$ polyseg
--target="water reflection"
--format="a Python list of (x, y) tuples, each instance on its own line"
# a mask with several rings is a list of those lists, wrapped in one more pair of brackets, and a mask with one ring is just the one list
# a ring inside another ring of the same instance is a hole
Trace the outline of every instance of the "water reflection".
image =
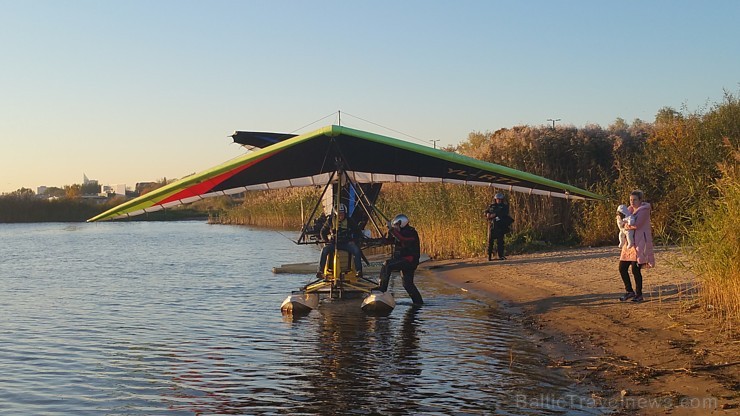
[[(0, 277), (0, 286), (4, 291), (0, 346), (0, 412), (11, 414), (83, 415), (110, 414), (407, 414), (588, 414), (574, 409), (518, 409), (516, 395), (535, 397), (540, 394), (580, 394), (563, 375), (546, 369), (536, 348), (493, 306), (422, 275), (417, 281), (428, 303), (415, 309), (399, 284), (397, 308), (388, 316), (367, 316), (360, 308), (360, 301), (328, 301), (305, 317), (283, 317), (278, 309), (283, 297), (298, 286), (295, 279), (264, 275), (274, 265), (271, 258), (235, 256), (234, 250), (274, 253), (283, 262), (316, 260), (318, 252), (294, 249), (268, 231), (190, 223), (117, 223), (73, 226), (58, 224), (0, 226)], [(116, 259), (115, 267), (101, 266), (100, 260)], [(46, 261), (38, 261), (38, 253), (44, 253)]]
[[(316, 359), (304, 363), (310, 373), (319, 375), (311, 379), (310, 398), (309, 402), (295, 410), (301, 412), (326, 412), (332, 414), (366, 413), (370, 410), (381, 412), (393, 409), (402, 409), (410, 414), (416, 413), (416, 406), (413, 400), (415, 379), (422, 371), (418, 358), (419, 338), (417, 333), (419, 308), (407, 308), (404, 313), (398, 309), (390, 316), (370, 316), (361, 311), (359, 301), (332, 301), (322, 304), (317, 322), (317, 335), (313, 355)], [(399, 323), (398, 312), (403, 313)]]
[(420, 306), (412, 305), (405, 312), (400, 329), (398, 338), (395, 344), (395, 360), (396, 364), (400, 369), (400, 374), (411, 376), (417, 376), (421, 374), (421, 371), (418, 354), (420, 339), (418, 332), (417, 332), (420, 325), (419, 315), (422, 309)]

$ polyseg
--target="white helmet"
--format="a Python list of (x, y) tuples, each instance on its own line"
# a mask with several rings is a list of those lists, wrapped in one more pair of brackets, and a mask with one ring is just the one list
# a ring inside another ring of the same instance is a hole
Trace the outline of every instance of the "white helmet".
[(500, 193), (496, 193), (498, 194), (495, 194), (494, 199), (496, 199), (503, 200), (504, 198), (504, 194)]
[(397, 225), (402, 228), (407, 226), (409, 222), (409, 220), (407, 216), (403, 214), (397, 214), (391, 222), (393, 226)]
[(341, 203), (340, 202), (338, 209), (335, 211), (338, 213), (342, 213), (346, 214), (347, 212), (347, 208), (345, 204)]

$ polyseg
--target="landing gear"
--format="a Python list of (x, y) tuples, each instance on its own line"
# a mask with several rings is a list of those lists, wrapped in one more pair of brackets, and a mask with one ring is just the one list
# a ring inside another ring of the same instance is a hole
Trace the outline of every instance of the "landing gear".
[[(317, 274), (317, 279), (304, 286), (298, 291), (294, 292), (283, 301), (281, 308), (282, 314), (305, 314), (317, 308), (321, 297), (332, 299), (351, 299), (366, 298), (362, 308), (366, 311), (365, 303), (369, 304), (371, 310), (377, 298), (376, 292), (370, 292), (377, 287), (377, 283), (358, 274), (355, 270), (351, 255), (347, 251), (337, 250), (332, 261), (328, 261), (323, 273)], [(391, 293), (386, 293), (382, 298), (386, 304), (391, 304), (390, 309), (395, 306)]]

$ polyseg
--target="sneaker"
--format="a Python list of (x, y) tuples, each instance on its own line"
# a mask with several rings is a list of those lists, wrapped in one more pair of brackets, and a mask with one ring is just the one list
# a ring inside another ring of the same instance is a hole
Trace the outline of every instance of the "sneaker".
[(633, 292), (628, 292), (619, 298), (620, 301), (626, 301), (630, 299), (635, 298), (636, 294)]
[(501, 261), (506, 260), (506, 257), (502, 256), (501, 256), (497, 259)]
[(643, 302), (644, 300), (643, 296), (641, 295), (637, 295), (639, 296), (635, 296), (632, 300), (632, 302)]

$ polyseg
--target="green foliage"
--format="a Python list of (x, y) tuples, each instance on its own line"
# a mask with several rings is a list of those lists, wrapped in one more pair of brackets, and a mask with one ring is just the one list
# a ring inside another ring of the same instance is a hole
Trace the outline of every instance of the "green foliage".
[(101, 190), (101, 187), (98, 182), (99, 181), (93, 180), (89, 182), (80, 186), (80, 192), (84, 195), (95, 195), (99, 194)]
[(74, 184), (70, 185), (65, 185), (64, 188), (65, 193), (65, 197), (69, 199), (73, 199), (82, 196), (82, 185), (78, 184)]
[(211, 217), (210, 221), (215, 223), (228, 224), (251, 225), (279, 228), (300, 228), (303, 223), (303, 219), (309, 216), (321, 193), (322, 189), (313, 187), (305, 188), (292, 188), (267, 191), (250, 191), (245, 193), (244, 201), (241, 205), (226, 209)]
[(689, 248), (697, 275), (701, 277), (703, 285), (702, 296), (708, 309), (718, 313), (729, 322), (740, 322), (740, 168), (737, 163), (740, 159), (740, 152), (735, 145), (734, 159), (718, 165), (722, 175), (713, 187), (717, 194), (716, 198), (698, 212), (698, 224), (688, 231)]
[(545, 236), (536, 230), (529, 228), (525, 228), (507, 235), (505, 241), (508, 253), (522, 253), (540, 251), (552, 247), (552, 243), (546, 240)]
[(615, 201), (619, 199), (613, 193), (610, 184), (605, 181), (596, 185), (593, 190), (598, 194), (606, 196), (610, 198), (609, 200), (584, 202), (582, 206), (575, 209), (574, 215), (579, 218), (574, 218), (574, 232), (582, 245), (587, 246), (600, 246), (614, 244), (617, 238), (616, 217), (616, 210)]
[(20, 197), (16, 195), (8, 195), (0, 197), (0, 223), (23, 222), (79, 222), (98, 214), (111, 206), (106, 204), (98, 204), (77, 199), (60, 199), (50, 200), (24, 196)]
[(35, 194), (33, 190), (23, 187), (15, 191), (14, 191), (6, 196), (24, 199), (30, 198), (34, 197)]
[(402, 212), (409, 216), (411, 224), (419, 231), (423, 251), (433, 257), (466, 257), (478, 255), (485, 250), (487, 225), (482, 213), (492, 199), (493, 194), (490, 189), (470, 186), (462, 186), (442, 184), (386, 184), (376, 205), (379, 211), (390, 217)]
[(64, 189), (56, 187), (48, 187), (43, 194), (46, 197), (53, 197), (60, 198), (65, 196), (65, 192)]

